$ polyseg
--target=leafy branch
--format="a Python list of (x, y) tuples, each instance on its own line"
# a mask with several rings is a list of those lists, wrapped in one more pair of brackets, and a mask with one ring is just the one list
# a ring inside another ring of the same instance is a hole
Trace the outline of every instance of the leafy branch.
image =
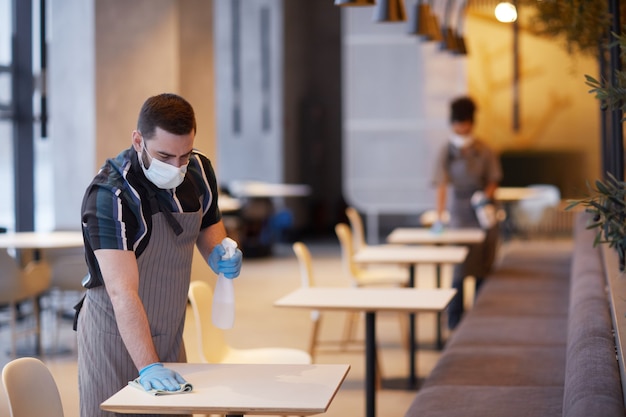
[(611, 247), (617, 249), (620, 259), (620, 269), (624, 270), (624, 261), (626, 257), (626, 182), (618, 180), (611, 173), (607, 173), (606, 181), (596, 180), (595, 184), (595, 188), (590, 186), (590, 195), (582, 199), (570, 200), (565, 210), (569, 210), (580, 205), (584, 207), (586, 212), (592, 214), (592, 222), (586, 227), (589, 229), (598, 229), (594, 242), (594, 246), (601, 243), (606, 243)]

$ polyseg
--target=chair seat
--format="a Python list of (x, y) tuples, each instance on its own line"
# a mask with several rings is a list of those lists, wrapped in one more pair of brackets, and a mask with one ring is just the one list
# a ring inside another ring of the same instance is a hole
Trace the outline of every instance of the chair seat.
[(183, 333), (185, 348), (189, 361), (207, 363), (250, 363), (260, 364), (264, 363), (279, 364), (312, 364), (312, 358), (307, 351), (292, 348), (272, 347), (264, 347), (243, 349), (232, 347), (228, 344), (222, 330), (213, 325), (211, 319), (212, 308), (213, 290), (208, 282), (195, 280), (190, 283), (189, 298), (191, 312), (186, 319), (185, 328)]
[(296, 349), (275, 347), (266, 347), (264, 348), (259, 348), (241, 349), (231, 348), (221, 363), (257, 364), (261, 363), (268, 364), (312, 364), (311, 356), (305, 351)]
[(52, 417), (64, 417), (63, 406), (57, 385), (50, 371), (42, 361), (36, 358), (24, 357), (13, 360), (4, 366), (2, 373), (2, 379), (12, 417), (20, 417), (45, 416)]

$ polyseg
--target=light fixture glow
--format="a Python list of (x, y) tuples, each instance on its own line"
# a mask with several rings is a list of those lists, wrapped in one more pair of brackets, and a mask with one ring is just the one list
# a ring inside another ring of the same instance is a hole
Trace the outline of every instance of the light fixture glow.
[(517, 12), (516, 8), (512, 3), (508, 2), (501, 2), (496, 6), (495, 11), (495, 16), (498, 21), (505, 23), (509, 23), (514, 22), (517, 18)]

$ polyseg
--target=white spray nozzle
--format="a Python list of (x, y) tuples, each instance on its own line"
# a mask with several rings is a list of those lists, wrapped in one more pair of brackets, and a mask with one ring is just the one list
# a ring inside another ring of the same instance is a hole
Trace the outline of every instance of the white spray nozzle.
[(225, 255), (222, 256), (222, 259), (228, 259), (234, 255), (237, 247), (237, 243), (232, 239), (228, 237), (225, 237), (221, 243), (225, 250)]

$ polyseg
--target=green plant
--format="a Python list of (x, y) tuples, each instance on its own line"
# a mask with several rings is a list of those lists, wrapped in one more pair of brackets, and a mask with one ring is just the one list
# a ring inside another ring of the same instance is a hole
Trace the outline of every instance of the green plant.
[(597, 55), (602, 40), (606, 35), (606, 28), (610, 27), (610, 16), (608, 12), (608, 0), (550, 0), (546, 1), (528, 0), (518, 0), (521, 5), (529, 6), (531, 11), (530, 28), (535, 34), (550, 37), (558, 37), (563, 40), (567, 49), (571, 53), (581, 53)]
[[(626, 71), (622, 70), (616, 72), (615, 85), (611, 84), (608, 80), (598, 80), (588, 75), (585, 75), (587, 85), (591, 87), (590, 93), (594, 93), (596, 97), (600, 101), (603, 108), (615, 109), (620, 108), (626, 111)], [(615, 44), (619, 45), (620, 49), (620, 55), (622, 63), (622, 68), (626, 68), (626, 34), (623, 33), (618, 35), (614, 34)]]
[(621, 272), (625, 269), (626, 255), (626, 182), (618, 180), (608, 172), (606, 181), (596, 180), (595, 187), (590, 187), (590, 195), (586, 198), (575, 200), (571, 200), (566, 208), (568, 210), (576, 206), (582, 205), (588, 213), (592, 214), (592, 222), (586, 227), (589, 229), (598, 229), (594, 242), (594, 246), (601, 243), (606, 243), (611, 247), (616, 249), (619, 257), (619, 268)]

